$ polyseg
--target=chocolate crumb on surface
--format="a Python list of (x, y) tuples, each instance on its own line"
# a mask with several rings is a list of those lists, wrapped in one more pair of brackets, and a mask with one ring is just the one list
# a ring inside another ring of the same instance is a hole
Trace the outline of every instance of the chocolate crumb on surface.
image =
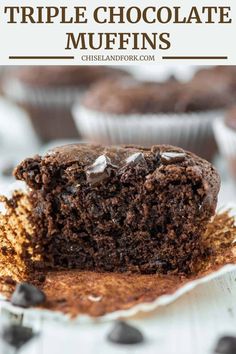
[(16, 349), (19, 349), (32, 339), (35, 335), (33, 332), (32, 328), (14, 324), (10, 324), (12, 325), (4, 326), (2, 329), (0, 334), (3, 341), (12, 347)]
[(108, 341), (113, 342), (111, 343), (121, 344), (132, 345), (141, 343), (145, 340), (144, 339), (143, 335), (140, 330), (130, 325), (123, 321), (117, 321), (110, 332), (107, 337)]
[(236, 337), (232, 336), (222, 336), (218, 341), (214, 350), (214, 353), (219, 354), (235, 354), (236, 352)]
[(46, 301), (46, 297), (44, 293), (39, 289), (33, 285), (25, 282), (23, 283), (18, 283), (11, 297), (11, 303), (16, 306), (25, 307), (25, 308), (34, 306), (41, 305)]

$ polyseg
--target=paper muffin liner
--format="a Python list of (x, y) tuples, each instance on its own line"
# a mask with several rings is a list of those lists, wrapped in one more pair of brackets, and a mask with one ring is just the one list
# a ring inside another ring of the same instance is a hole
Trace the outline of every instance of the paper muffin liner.
[[(98, 315), (91, 316), (91, 311), (87, 310), (87, 314), (81, 313), (73, 317), (73, 321), (80, 323), (89, 323), (109, 321), (136, 316), (150, 315), (161, 306), (167, 306), (188, 292), (193, 291), (196, 287), (225, 275), (230, 272), (236, 271), (236, 231), (234, 225), (233, 232), (230, 237), (230, 242), (226, 248), (226, 243), (222, 243), (222, 247), (217, 264), (211, 264), (198, 273), (187, 278), (177, 274), (172, 276), (164, 275), (149, 275), (148, 278), (152, 279), (150, 284), (145, 282), (147, 276), (143, 275), (130, 275), (136, 279), (130, 281), (135, 285), (133, 289), (133, 297), (130, 301), (130, 294), (127, 294), (127, 289), (130, 283), (129, 275), (125, 274), (88, 272), (84, 271), (73, 271), (80, 273), (80, 278), (83, 284), (83, 289), (76, 289), (76, 281), (70, 285), (75, 286), (74, 290), (75, 296), (75, 305), (79, 302), (83, 304), (88, 300), (92, 309), (93, 304), (98, 310)], [(23, 309), (10, 304), (2, 294), (0, 302), (0, 306), (1, 312), (10, 316), (14, 315), (21, 316), (27, 322), (38, 320), (67, 322), (72, 320), (72, 311), (67, 307), (62, 306), (61, 311), (57, 311), (58, 307), (54, 307), (54, 310), (50, 310), (50, 305), (48, 309), (37, 308)], [(66, 296), (66, 291), (69, 289), (66, 280), (67, 275), (63, 276), (63, 272), (50, 272), (54, 275), (47, 275), (48, 279), (47, 286), (42, 288), (50, 298), (50, 290), (51, 291), (58, 293), (58, 279), (60, 283), (60, 292), (56, 301), (62, 296)], [(236, 220), (236, 205), (231, 204), (220, 210), (218, 216), (223, 215), (227, 210), (227, 218), (233, 217), (229, 222), (231, 229)], [(110, 302), (111, 306), (110, 308), (114, 308), (114, 301), (119, 301), (120, 295), (120, 307), (115, 310), (106, 311), (101, 315), (100, 301)], [(158, 292), (163, 280), (165, 284), (161, 295), (153, 296), (152, 290), (153, 286)], [(110, 294), (115, 289), (117, 294), (123, 286), (125, 292), (113, 299)], [(224, 221), (222, 228), (227, 242), (227, 234), (229, 230), (226, 225), (229, 221)], [(91, 281), (97, 291), (96, 295), (89, 286)], [(104, 288), (106, 288), (105, 294), (110, 296), (102, 300)], [(142, 292), (137, 292), (136, 284), (142, 287)], [(217, 239), (222, 236), (217, 228)], [(123, 297), (127, 298), (128, 303), (122, 303)], [(168, 277), (171, 282), (169, 288), (167, 281)], [(108, 276), (108, 283), (102, 278)], [(150, 297), (148, 285), (151, 287), (151, 297)], [(82, 284), (75, 277), (79, 286)], [(144, 278), (144, 287), (142, 283)], [(158, 283), (158, 287), (154, 285)]]
[(35, 321), (35, 319), (42, 321), (69, 322), (85, 324), (97, 322), (104, 322), (117, 320), (121, 318), (127, 319), (133, 317), (137, 317), (140, 315), (150, 315), (160, 307), (169, 305), (177, 300), (184, 295), (192, 291), (199, 286), (217, 279), (226, 275), (227, 273), (236, 271), (236, 265), (232, 264), (229, 264), (212, 273), (195, 280), (187, 282), (186, 284), (178, 288), (175, 292), (157, 297), (153, 302), (140, 303), (126, 310), (119, 310), (97, 317), (92, 317), (88, 315), (81, 314), (73, 318), (68, 314), (57, 311), (53, 311), (45, 309), (35, 308), (30, 308), (26, 309), (11, 305), (2, 294), (0, 297), (0, 313), (4, 313), (8, 316), (16, 315), (17, 316), (24, 316), (24, 320), (27, 322)]
[(23, 108), (27, 113), (38, 136), (45, 142), (56, 139), (67, 138), (75, 138), (79, 136), (71, 113), (71, 108), (75, 101), (79, 103), (84, 91), (81, 88), (68, 86), (69, 87), (54, 87), (48, 88), (36, 87), (32, 85), (27, 85), (16, 79), (8, 79), (3, 82), (3, 92), (6, 97)]
[(178, 146), (210, 159), (216, 151), (216, 146), (213, 133), (212, 124), (215, 118), (223, 113), (220, 111), (211, 111), (183, 114), (151, 114), (141, 115), (137, 114), (127, 115), (113, 115), (90, 110), (80, 105), (75, 105), (73, 109), (73, 115), (77, 126), (83, 137), (88, 140), (94, 142), (112, 144), (136, 144), (146, 146), (157, 144), (168, 144)]
[(7, 80), (4, 80), (3, 89), (5, 95), (15, 102), (19, 104), (25, 104), (25, 103), (37, 106), (50, 107), (56, 106), (57, 107), (71, 107), (75, 101), (78, 102), (85, 91), (80, 88), (71, 86), (63, 87), (37, 87), (33, 85), (27, 85), (16, 79), (11, 79), (7, 78)]
[(229, 158), (236, 158), (236, 131), (226, 125), (223, 119), (218, 119), (213, 123), (213, 128), (216, 140), (221, 154), (226, 157)]

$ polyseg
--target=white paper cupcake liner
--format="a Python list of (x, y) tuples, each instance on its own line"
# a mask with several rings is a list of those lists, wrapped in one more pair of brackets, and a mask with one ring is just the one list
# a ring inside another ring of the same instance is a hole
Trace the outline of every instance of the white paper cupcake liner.
[(67, 87), (57, 87), (45, 88), (37, 87), (30, 85), (23, 84), (23, 83), (16, 79), (4, 80), (3, 87), (3, 91), (6, 96), (15, 102), (19, 104), (30, 104), (33, 106), (43, 106), (44, 108), (59, 107), (67, 107), (70, 109), (75, 102), (79, 102), (84, 92), (81, 88), (69, 86)]
[(4, 297), (0, 295), (0, 310), (3, 311), (20, 316), (24, 315), (24, 321), (28, 322), (35, 321), (35, 319), (47, 321), (73, 322), (77, 323), (86, 324), (97, 322), (102, 322), (113, 321), (122, 318), (129, 318), (137, 315), (141, 313), (150, 313), (162, 306), (167, 306), (174, 302), (186, 293), (193, 291), (196, 287), (214, 280), (225, 275), (230, 272), (236, 271), (236, 265), (230, 264), (221, 268), (217, 271), (208, 275), (193, 281), (190, 281), (176, 291), (172, 294), (163, 295), (157, 298), (152, 302), (138, 304), (126, 310), (120, 310), (109, 313), (103, 316), (94, 318), (88, 315), (82, 314), (72, 319), (69, 315), (56, 311), (51, 311), (46, 309), (32, 308), (25, 309), (11, 305)]
[(80, 102), (82, 96), (84, 91), (80, 88), (76, 87), (60, 87), (42, 88), (24, 84), (16, 79), (12, 79), (8, 80), (4, 80), (3, 87), (3, 92), (6, 97), (24, 109), (27, 113), (37, 134), (43, 142), (57, 139), (68, 138), (66, 139), (75, 138), (78, 136), (77, 130), (71, 114), (71, 108), (75, 102)]
[[(167, 306), (175, 301), (185, 294), (192, 291), (199, 286), (226, 275), (227, 273), (236, 271), (236, 264), (227, 264), (219, 269), (197, 279), (189, 281), (172, 293), (167, 294), (157, 297), (154, 301), (138, 304), (126, 310), (120, 310), (109, 313), (103, 316), (94, 318), (88, 315), (80, 315), (72, 319), (69, 315), (58, 312), (45, 309), (33, 308), (25, 309), (11, 305), (10, 302), (6, 301), (4, 297), (0, 293), (0, 310), (9, 314), (9, 316), (13, 314), (20, 316), (24, 315), (24, 321), (29, 322), (37, 320), (44, 321), (51, 321), (68, 322), (72, 321), (76, 323), (87, 324), (97, 322), (104, 322), (116, 320), (120, 318), (127, 318), (135, 316), (141, 313), (151, 313), (161, 306)], [(236, 205), (232, 203), (220, 208), (219, 212), (229, 211), (229, 214), (234, 217), (236, 223)]]
[(200, 149), (208, 149), (210, 143), (214, 141), (212, 126), (213, 121), (223, 113), (220, 111), (210, 111), (185, 114), (152, 114), (140, 115), (136, 114), (130, 115), (113, 115), (90, 110), (80, 105), (75, 105), (73, 109), (73, 115), (77, 126), (83, 137), (91, 141), (113, 144), (137, 144), (141, 145), (166, 144), (176, 145), (188, 150), (196, 152)]
[(226, 126), (223, 119), (219, 119), (214, 122), (213, 127), (215, 138), (217, 142), (220, 152), (224, 157), (229, 158), (236, 158), (236, 132), (232, 129)]

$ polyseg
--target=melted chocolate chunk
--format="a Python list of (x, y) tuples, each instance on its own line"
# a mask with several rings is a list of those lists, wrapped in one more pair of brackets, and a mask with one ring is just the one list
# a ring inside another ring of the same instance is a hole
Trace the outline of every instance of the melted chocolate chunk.
[(88, 181), (91, 185), (95, 185), (100, 183), (104, 181), (109, 177), (110, 177), (112, 170), (116, 170), (118, 167), (112, 164), (110, 159), (109, 157), (105, 155), (100, 155), (95, 161), (92, 165), (87, 168), (86, 173), (87, 179)]
[(136, 344), (140, 343), (144, 341), (144, 338), (142, 334), (137, 328), (133, 327), (122, 321), (117, 321), (119, 322), (116, 322), (113, 328), (110, 333), (109, 332), (107, 339), (111, 342), (119, 344)]
[(119, 170), (119, 174), (124, 174), (122, 173), (126, 172), (129, 167), (133, 167), (137, 165), (142, 165), (142, 167), (147, 167), (147, 164), (143, 153), (141, 152), (136, 152), (125, 159), (125, 160), (122, 164), (121, 168)]
[(145, 162), (144, 154), (140, 152), (136, 152), (138, 153), (135, 153), (130, 156), (125, 160), (126, 164), (136, 164), (140, 162)]
[(171, 151), (168, 151), (161, 153), (160, 158), (161, 156), (161, 162), (164, 164), (170, 164), (179, 162), (183, 162), (185, 160), (186, 156), (186, 154), (184, 153)]
[(224, 336), (219, 339), (215, 348), (214, 353), (221, 354), (235, 354), (236, 352), (236, 337), (232, 336)]
[(19, 349), (34, 337), (35, 335), (33, 332), (32, 328), (22, 326), (13, 324), (15, 325), (11, 325), (3, 327), (1, 334), (1, 336), (4, 342), (5, 342), (9, 345), (17, 349)]
[(11, 298), (11, 303), (16, 306), (25, 307), (25, 308), (42, 304), (46, 301), (46, 297), (44, 293), (33, 285), (26, 283), (21, 283), (17, 285), (15, 290)]

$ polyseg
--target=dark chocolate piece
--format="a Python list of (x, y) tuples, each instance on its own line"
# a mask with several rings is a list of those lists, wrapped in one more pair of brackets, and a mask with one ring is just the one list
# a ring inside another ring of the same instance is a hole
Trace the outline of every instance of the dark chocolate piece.
[(181, 152), (169, 151), (165, 151), (167, 152), (162, 152), (160, 156), (161, 158), (161, 162), (165, 164), (169, 164), (183, 162), (185, 160), (186, 154)]
[(109, 177), (110, 177), (111, 173), (112, 170), (116, 170), (118, 167), (112, 164), (110, 159), (107, 155), (102, 155), (97, 158), (93, 164), (86, 169), (86, 174), (88, 182), (92, 185), (95, 185), (100, 183), (104, 181)]
[(136, 153), (135, 153), (130, 156), (125, 160), (126, 164), (136, 164), (142, 161), (143, 162), (145, 162), (144, 154), (142, 152), (138, 152)]
[(235, 354), (236, 352), (236, 337), (232, 336), (222, 336), (218, 341), (215, 348), (214, 353), (221, 354)]
[(107, 337), (110, 342), (118, 344), (130, 344), (128, 345), (136, 344), (140, 343), (144, 341), (144, 338), (141, 332), (136, 328), (122, 321), (117, 321), (119, 322), (116, 322), (110, 333), (109, 333)]
[(17, 284), (16, 288), (11, 298), (11, 302), (13, 305), (28, 308), (26, 307), (36, 306), (42, 304), (46, 301), (46, 297), (44, 293), (33, 285), (26, 283), (19, 283), (21, 284)]
[(1, 336), (4, 342), (5, 342), (12, 347), (16, 348), (14, 349), (19, 349), (33, 338), (35, 335), (32, 329), (33, 328), (26, 327), (19, 325), (13, 324), (8, 326), (4, 326), (1, 332)]

